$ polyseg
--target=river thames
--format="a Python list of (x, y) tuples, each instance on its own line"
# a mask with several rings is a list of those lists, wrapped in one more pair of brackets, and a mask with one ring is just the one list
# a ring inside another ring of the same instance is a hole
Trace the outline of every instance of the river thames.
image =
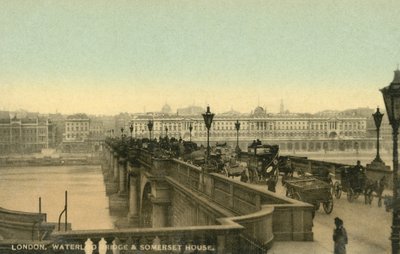
[[(114, 221), (118, 218), (110, 216), (108, 205), (108, 198), (106, 195), (102, 172), (100, 166), (63, 166), (51, 167), (53, 166), (39, 167), (20, 167), (0, 168), (0, 206), (6, 209), (30, 212), (38, 212), (39, 207), (38, 202), (40, 196), (42, 200), (42, 212), (47, 214), (47, 222), (57, 222), (59, 215), (64, 208), (64, 191), (68, 190), (68, 222), (72, 223), (72, 229), (76, 230), (83, 229), (110, 229), (114, 228)], [(65, 217), (62, 217), (62, 223)]]

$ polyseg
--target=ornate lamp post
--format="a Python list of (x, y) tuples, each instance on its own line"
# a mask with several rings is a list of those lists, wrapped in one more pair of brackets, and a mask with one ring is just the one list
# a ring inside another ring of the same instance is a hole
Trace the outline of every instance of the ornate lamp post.
[(373, 116), (375, 125), (377, 129), (377, 152), (376, 157), (373, 161), (382, 162), (382, 159), (380, 158), (379, 149), (380, 149), (379, 144), (380, 128), (382, 120), (382, 118), (384, 114), (380, 113), (379, 108), (379, 106), (374, 114), (371, 115)]
[(237, 144), (235, 149), (237, 154), (241, 153), (240, 152), (239, 143), (239, 134), (240, 126), (240, 122), (237, 120), (235, 124), (235, 128), (237, 132)]
[(397, 191), (398, 187), (398, 131), (400, 123), (400, 70), (397, 69), (395, 72), (394, 78), (390, 85), (381, 89), (388, 117), (390, 125), (392, 126), (393, 152), (393, 209), (392, 230), (391, 234), (392, 254), (398, 254), (399, 250), (399, 237), (400, 219), (398, 195)]
[(150, 143), (152, 139), (151, 135), (152, 129), (153, 131), (153, 126), (154, 124), (152, 120), (149, 120), (148, 124), (147, 125), (149, 131), (149, 135), (150, 141)]
[(129, 130), (130, 128), (130, 132), (131, 140), (132, 140), (133, 126), (133, 124), (131, 124)]
[(192, 132), (193, 128), (191, 122), (189, 126), (190, 138), (190, 143), (191, 141)]
[(205, 124), (207, 129), (207, 164), (209, 161), (210, 152), (209, 139), (209, 133), (213, 119), (213, 118), (215, 114), (214, 114), (210, 112), (210, 108), (211, 107), (207, 106), (207, 111), (204, 113), (202, 115), (204, 119)]

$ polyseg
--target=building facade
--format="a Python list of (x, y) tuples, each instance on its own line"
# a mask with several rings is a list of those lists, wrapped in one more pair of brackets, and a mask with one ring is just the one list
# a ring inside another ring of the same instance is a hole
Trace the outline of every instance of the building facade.
[(55, 143), (55, 136), (56, 128), (48, 118), (35, 113), (28, 113), (20, 114), (2, 111), (4, 112), (0, 112), (0, 153), (6, 154), (13, 153), (32, 153), (39, 152), (43, 149), (53, 147)]
[[(258, 139), (266, 143), (270, 143), (279, 144), (282, 150), (301, 150), (305, 151), (328, 150), (343, 150), (374, 149), (376, 139), (367, 134), (367, 117), (324, 117), (305, 114), (266, 114), (264, 111), (256, 109), (253, 115), (215, 115), (210, 132), (210, 142), (227, 142), (232, 144), (236, 144), (237, 134), (239, 134), (240, 146), (245, 149), (248, 143)], [(191, 138), (194, 142), (205, 143), (207, 136), (207, 131), (205, 127), (204, 121), (201, 115), (193, 116), (155, 116), (144, 115), (134, 117), (131, 122), (133, 127), (133, 137), (144, 138), (149, 137), (149, 133), (147, 125), (149, 120), (153, 120), (153, 137), (165, 136), (167, 133), (169, 137), (181, 138), (188, 141)], [(238, 133), (235, 127), (235, 123), (238, 119), (240, 123), (240, 129)], [(192, 128), (191, 134), (189, 128), (190, 124)]]
[(83, 142), (88, 138), (90, 131), (90, 120), (86, 114), (75, 114), (67, 117), (65, 121), (65, 128), (64, 141), (69, 142)]

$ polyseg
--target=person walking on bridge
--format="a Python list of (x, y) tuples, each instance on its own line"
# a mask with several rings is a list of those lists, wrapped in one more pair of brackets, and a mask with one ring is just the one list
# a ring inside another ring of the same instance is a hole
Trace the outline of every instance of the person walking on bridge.
[(334, 222), (336, 226), (333, 233), (334, 249), (334, 254), (346, 254), (346, 245), (348, 242), (347, 233), (344, 227), (343, 226), (343, 220), (339, 219), (341, 218), (336, 217), (334, 220)]

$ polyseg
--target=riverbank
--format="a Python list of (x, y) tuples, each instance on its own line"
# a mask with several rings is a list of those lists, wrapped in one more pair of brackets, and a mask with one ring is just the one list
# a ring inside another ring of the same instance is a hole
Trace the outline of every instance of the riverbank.
[(39, 166), (60, 166), (89, 165), (98, 165), (101, 158), (97, 155), (91, 154), (61, 154), (54, 156), (43, 156), (35, 154), (30, 155), (20, 155), (0, 156), (0, 167), (16, 167)]

